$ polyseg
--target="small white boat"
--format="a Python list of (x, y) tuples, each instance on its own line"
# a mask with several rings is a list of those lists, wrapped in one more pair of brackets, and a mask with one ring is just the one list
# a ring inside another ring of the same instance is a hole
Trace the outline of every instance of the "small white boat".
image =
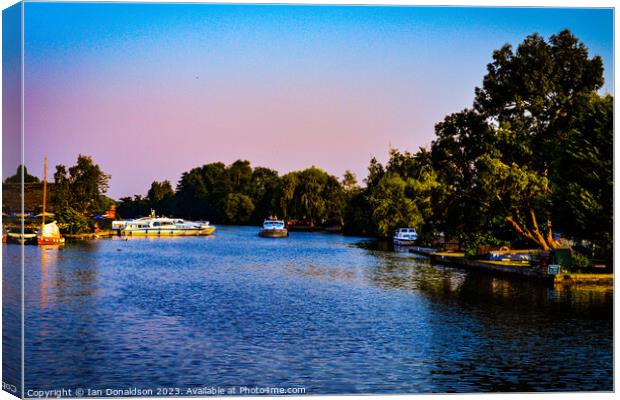
[(118, 230), (121, 236), (154, 236), (158, 237), (165, 236), (207, 236), (213, 233), (217, 229), (213, 226), (210, 226), (209, 222), (194, 222), (176, 218), (156, 217), (153, 212), (150, 217), (146, 217), (127, 221), (113, 221), (112, 226), (113, 230)]
[(263, 223), (263, 228), (259, 231), (258, 235), (262, 237), (273, 238), (283, 238), (288, 237), (288, 231), (285, 226), (285, 224), (282, 220), (270, 219), (265, 219)]
[(414, 245), (417, 238), (417, 232), (415, 228), (399, 228), (395, 233), (393, 240), (393, 244), (400, 246), (407, 246)]
[(60, 231), (55, 221), (52, 222), (46, 224), (44, 223), (42, 224), (36, 235), (37, 239), (37, 243), (40, 245), (50, 245), (63, 244), (66, 240), (61, 236)]
[(7, 241), (11, 242), (15, 242), (21, 244), (31, 243), (35, 243), (37, 242), (36, 237), (37, 239), (37, 235), (34, 233), (14, 233), (11, 232), (7, 233)]

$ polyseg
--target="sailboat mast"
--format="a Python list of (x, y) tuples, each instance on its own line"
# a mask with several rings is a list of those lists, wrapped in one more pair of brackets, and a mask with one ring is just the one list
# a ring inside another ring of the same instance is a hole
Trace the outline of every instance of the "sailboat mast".
[(45, 156), (44, 161), (44, 169), (43, 190), (43, 207), (42, 218), (42, 222), (43, 226), (45, 224), (46, 204), (46, 199), (47, 179), (47, 156)]

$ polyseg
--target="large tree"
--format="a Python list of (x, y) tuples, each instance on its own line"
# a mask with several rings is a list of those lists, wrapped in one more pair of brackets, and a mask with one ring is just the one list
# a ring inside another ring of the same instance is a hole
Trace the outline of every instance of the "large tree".
[(337, 178), (316, 167), (311, 167), (301, 171), (295, 171), (285, 174), (282, 178), (279, 196), (284, 218), (295, 219), (305, 219), (314, 224), (341, 224), (345, 205), (345, 194), (341, 184)]
[[(587, 215), (610, 204), (610, 144), (612, 140), (610, 98), (605, 102), (597, 94), (603, 83), (603, 68), (600, 56), (589, 57), (587, 47), (566, 30), (546, 40), (537, 34), (529, 35), (515, 52), (509, 44), (494, 52), (481, 88), (476, 88), (473, 108), (449, 116), (436, 127), (437, 138), (432, 145), (433, 163), (446, 190), (438, 205), (445, 210), (441, 219), (448, 229), (495, 230), (497, 220), (502, 220), (516, 232), (545, 249), (557, 247), (552, 231), (556, 225), (565, 232), (574, 233), (571, 220), (585, 207)], [(591, 164), (597, 165), (586, 186), (582, 185), (585, 176), (578, 177), (570, 169)], [(582, 190), (581, 200), (573, 199), (576, 185)], [(611, 208), (604, 211), (606, 221), (611, 219)], [(582, 232), (581, 238), (593, 239), (592, 235)], [(593, 188), (600, 185), (607, 189), (592, 192)], [(579, 162), (572, 168), (566, 168), (570, 162)], [(592, 140), (595, 136), (600, 141), (596, 145)], [(587, 203), (593, 197), (596, 201)]]
[(68, 169), (63, 165), (57, 165), (54, 175), (54, 180), (55, 184), (52, 199), (56, 209), (60, 210), (68, 208), (72, 208), (81, 214), (100, 213), (106, 210), (112, 201), (104, 195), (107, 192), (110, 175), (105, 174), (99, 166), (93, 162), (92, 158), (88, 156), (79, 155), (76, 164)]

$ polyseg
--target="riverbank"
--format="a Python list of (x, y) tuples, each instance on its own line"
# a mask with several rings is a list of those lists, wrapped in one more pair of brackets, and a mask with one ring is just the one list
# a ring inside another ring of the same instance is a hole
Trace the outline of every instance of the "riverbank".
[(502, 261), (482, 260), (466, 258), (463, 252), (440, 252), (434, 249), (418, 247), (413, 247), (408, 251), (428, 257), (432, 262), (455, 267), (505, 276), (514, 279), (520, 279), (533, 280), (547, 285), (582, 286), (580, 285), (589, 286), (593, 285), (600, 286), (613, 286), (614, 282), (614, 274), (591, 274), (563, 272), (559, 274), (550, 274), (543, 269), (531, 266), (529, 262), (525, 261)]
[(82, 240), (95, 239), (109, 237), (117, 236), (119, 232), (112, 230), (102, 230), (102, 231), (90, 233), (72, 234), (63, 234), (63, 237), (70, 240)]

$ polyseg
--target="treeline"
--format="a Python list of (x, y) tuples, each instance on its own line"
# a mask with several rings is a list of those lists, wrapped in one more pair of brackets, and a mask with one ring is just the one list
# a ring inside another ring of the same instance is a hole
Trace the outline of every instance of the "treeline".
[(153, 182), (146, 196), (123, 197), (119, 200), (118, 213), (124, 217), (147, 216), (152, 208), (160, 214), (171, 215), (189, 219), (208, 220), (215, 223), (234, 224), (260, 224), (267, 216), (276, 216), (289, 220), (293, 219), (304, 220), (316, 225), (342, 225), (344, 208), (346, 203), (346, 192), (342, 183), (335, 177), (318, 168), (313, 167), (300, 171), (296, 171), (280, 176), (277, 171), (262, 167), (252, 168), (249, 161), (239, 160), (228, 166), (220, 162), (207, 164), (183, 173), (175, 191), (169, 181)]

